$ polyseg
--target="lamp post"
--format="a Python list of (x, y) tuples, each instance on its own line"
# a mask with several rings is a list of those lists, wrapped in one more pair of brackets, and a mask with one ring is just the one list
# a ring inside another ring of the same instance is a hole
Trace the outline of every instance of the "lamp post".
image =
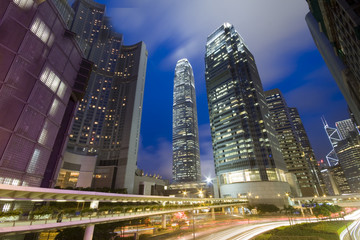
[(198, 195), (199, 193), (199, 198), (203, 198), (204, 195), (202, 190), (199, 190)]
[(182, 192), (184, 199), (187, 195), (187, 192), (185, 191)]
[(195, 212), (195, 208), (193, 208), (193, 239), (195, 240), (195, 216), (194, 218)]

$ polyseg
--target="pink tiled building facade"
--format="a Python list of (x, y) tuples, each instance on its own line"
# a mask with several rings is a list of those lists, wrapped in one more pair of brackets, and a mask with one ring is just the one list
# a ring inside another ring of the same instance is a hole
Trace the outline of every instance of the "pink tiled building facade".
[(92, 63), (84, 59), (80, 50), (74, 38), (74, 34), (67, 29), (65, 24), (52, 2), (48, 1), (20, 0), (0, 0), (0, 7), (0, 184), (50, 187), (54, 185), (62, 155), (77, 104), (83, 95), (91, 69)]

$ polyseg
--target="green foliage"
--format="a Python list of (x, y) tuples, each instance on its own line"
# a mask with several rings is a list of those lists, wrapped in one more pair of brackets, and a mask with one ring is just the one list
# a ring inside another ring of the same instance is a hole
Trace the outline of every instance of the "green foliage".
[(280, 209), (274, 205), (270, 204), (258, 204), (257, 206), (256, 204), (257, 210), (261, 213), (267, 213), (267, 212), (269, 213), (276, 212), (280, 211)]
[(22, 212), (22, 211), (18, 209), (14, 210), (13, 210), (5, 212), (0, 212), (0, 217), (6, 217), (17, 216), (23, 213)]
[(294, 213), (296, 210), (294, 207), (289, 205), (290, 206), (284, 206), (283, 210), (284, 210), (286, 214), (294, 214)]
[(75, 215), (75, 214), (77, 210), (77, 208), (66, 208), (61, 211), (66, 214)]
[(338, 229), (342, 228), (347, 224), (349, 224), (349, 221), (332, 221), (330, 222), (306, 223), (290, 226), (282, 227), (275, 229), (269, 231), (256, 237), (255, 240), (263, 240), (280, 239), (284, 238), (285, 239), (293, 239), (290, 237), (309, 237), (309, 239), (317, 238), (318, 239), (335, 240), (339, 240)]
[(39, 208), (38, 208), (31, 213), (34, 215), (40, 215), (53, 214), (56, 210), (57, 212), (57, 209), (53, 207), (45, 205), (44, 205)]
[(323, 204), (321, 205), (315, 205), (317, 206), (313, 208), (313, 212), (316, 217), (328, 217), (332, 214), (330, 213), (336, 213), (341, 211), (343, 209), (339, 206), (337, 205), (333, 205)]
[(81, 214), (84, 216), (93, 214), (95, 211), (95, 209), (85, 208), (81, 210)]
[(331, 215), (331, 212), (325, 207), (318, 205), (312, 209), (315, 216), (318, 217), (327, 217)]

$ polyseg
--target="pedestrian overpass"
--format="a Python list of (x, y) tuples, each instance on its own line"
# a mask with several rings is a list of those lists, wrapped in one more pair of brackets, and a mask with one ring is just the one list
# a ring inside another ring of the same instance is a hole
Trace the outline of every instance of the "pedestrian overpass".
[[(70, 190), (17, 186), (7, 185), (0, 184), (0, 201), (2, 205), (7, 204), (15, 204), (19, 206), (23, 203), (42, 203), (54, 202), (65, 203), (76, 202), (80, 204), (90, 203), (90, 208), (96, 209), (103, 203), (110, 203), (114, 206), (127, 206), (130, 204), (133, 206), (138, 204), (144, 208), (138, 207), (125, 212), (117, 211), (107, 211), (99, 212), (95, 211), (85, 216), (80, 215), (61, 218), (61, 222), (56, 216), (50, 216), (46, 218), (32, 219), (15, 218), (11, 221), (6, 221), (0, 222), (0, 236), (21, 234), (49, 230), (55, 230), (74, 227), (86, 227), (84, 240), (92, 239), (95, 224), (101, 224), (128, 220), (158, 215), (162, 215), (162, 224), (166, 226), (166, 215), (181, 211), (194, 211), (204, 209), (211, 209), (212, 218), (215, 216), (214, 209), (230, 207), (230, 209), (237, 211), (239, 207), (242, 207), (248, 203), (247, 199), (231, 198), (180, 198), (160, 196), (154, 196), (123, 194), (110, 193), (86, 191)], [(147, 204), (153, 204), (157, 204), (157, 208), (149, 208)]]

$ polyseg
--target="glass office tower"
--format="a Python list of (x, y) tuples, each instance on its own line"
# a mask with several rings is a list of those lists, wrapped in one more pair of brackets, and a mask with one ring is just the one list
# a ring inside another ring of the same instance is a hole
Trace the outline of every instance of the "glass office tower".
[(275, 129), (277, 133), (279, 143), (288, 171), (295, 174), (299, 183), (301, 191), (303, 196), (324, 195), (321, 190), (320, 181), (318, 176), (317, 163), (299, 115), (296, 108), (290, 109), (287, 105), (286, 100), (279, 89), (272, 89), (265, 92), (265, 94), (268, 105), (274, 124)]
[(214, 159), (216, 173), (219, 179), (221, 196), (228, 197), (251, 196), (262, 202), (270, 202), (281, 205), (281, 201), (276, 201), (275, 197), (291, 190), (286, 182), (286, 168), (275, 133), (264, 95), (262, 85), (253, 56), (247, 47), (243, 39), (231, 24), (225, 23), (207, 37), (205, 62), (206, 66), (206, 82)]
[(187, 59), (181, 59), (176, 64), (174, 81), (173, 104), (173, 177), (173, 181), (178, 182), (195, 182), (201, 180), (200, 162), (199, 143), (196, 98), (194, 82), (194, 77), (192, 67)]

